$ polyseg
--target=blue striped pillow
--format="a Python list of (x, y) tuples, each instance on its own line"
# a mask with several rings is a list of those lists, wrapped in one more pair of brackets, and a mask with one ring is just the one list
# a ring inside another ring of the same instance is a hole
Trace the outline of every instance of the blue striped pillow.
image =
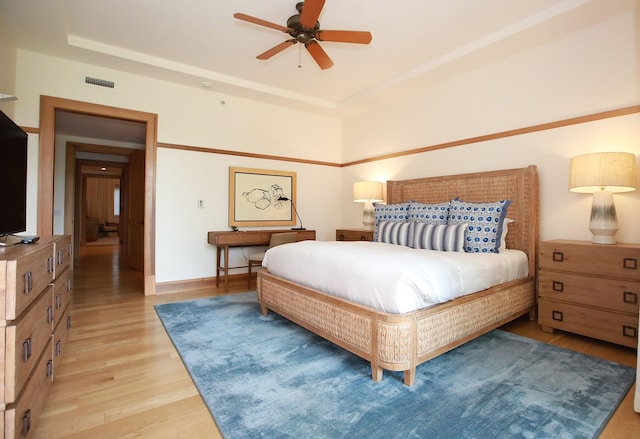
[(413, 247), (417, 249), (464, 252), (465, 236), (465, 231), (468, 226), (467, 224), (444, 225), (440, 224), (432, 224), (416, 222), (414, 226), (414, 230)]
[(382, 221), (378, 223), (378, 234), (375, 241), (399, 245), (410, 246), (412, 243), (414, 222), (406, 222), (402, 223), (398, 222), (392, 222)]
[(378, 241), (379, 225), (382, 222), (406, 222), (408, 218), (408, 203), (401, 203), (388, 205), (377, 203), (374, 206), (374, 232), (373, 241)]

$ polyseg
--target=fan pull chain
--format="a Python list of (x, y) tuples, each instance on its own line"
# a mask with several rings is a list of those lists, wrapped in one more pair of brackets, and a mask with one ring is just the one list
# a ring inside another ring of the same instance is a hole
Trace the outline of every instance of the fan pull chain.
[(299, 46), (299, 57), (298, 68), (302, 68), (301, 63), (301, 51), (302, 53), (301, 47), (303, 46), (299, 45), (298, 48)]

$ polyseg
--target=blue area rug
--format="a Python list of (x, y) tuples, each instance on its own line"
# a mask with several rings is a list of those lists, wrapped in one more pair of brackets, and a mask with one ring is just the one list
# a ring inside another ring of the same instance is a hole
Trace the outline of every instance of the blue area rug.
[(156, 310), (222, 433), (225, 438), (503, 438), (596, 438), (635, 380), (635, 369), (553, 346), (498, 330), (485, 335), (418, 367), (414, 387), (404, 386), (402, 374), (385, 371), (382, 382), (373, 383), (369, 364), (273, 313), (261, 317), (254, 292), (220, 297), (157, 305)]

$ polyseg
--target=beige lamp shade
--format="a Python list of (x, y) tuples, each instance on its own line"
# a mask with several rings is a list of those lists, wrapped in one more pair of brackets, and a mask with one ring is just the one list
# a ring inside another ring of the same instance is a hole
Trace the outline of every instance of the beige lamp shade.
[(383, 201), (382, 194), (383, 196), (383, 190), (382, 183), (375, 181), (360, 181), (353, 184), (353, 201), (356, 202), (378, 202)]
[(570, 191), (580, 193), (594, 193), (601, 190), (607, 190), (613, 193), (634, 191), (636, 187), (636, 157), (633, 153), (619, 152), (600, 152), (580, 155), (572, 158), (570, 165), (570, 178), (569, 187)]

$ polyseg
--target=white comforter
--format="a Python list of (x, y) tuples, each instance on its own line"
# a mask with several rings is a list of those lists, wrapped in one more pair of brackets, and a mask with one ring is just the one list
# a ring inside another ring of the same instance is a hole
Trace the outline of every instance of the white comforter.
[(527, 255), (520, 250), (501, 250), (499, 254), (481, 254), (420, 250), (402, 246), (376, 242), (354, 241), (303, 241), (295, 243), (282, 245), (268, 249), (262, 265), (276, 275), (330, 294), (379, 310), (391, 313), (404, 313), (453, 299), (457, 297), (479, 291), (504, 282), (526, 276), (528, 272)]

